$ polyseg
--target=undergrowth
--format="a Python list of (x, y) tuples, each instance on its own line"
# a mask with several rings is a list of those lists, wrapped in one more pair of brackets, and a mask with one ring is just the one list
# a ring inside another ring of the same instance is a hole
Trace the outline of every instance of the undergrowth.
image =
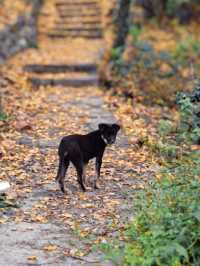
[(200, 164), (199, 154), (193, 153), (190, 157), (186, 157), (179, 161), (175, 161), (167, 168), (163, 169), (157, 179), (142, 192), (138, 194), (136, 201), (134, 203), (134, 211), (137, 213), (134, 220), (128, 224), (126, 229), (123, 243), (118, 242), (101, 245), (102, 250), (106, 253), (106, 258), (112, 260), (116, 265), (137, 266), (177, 266), (182, 265), (199, 266), (200, 257), (200, 183), (198, 179), (200, 172)]

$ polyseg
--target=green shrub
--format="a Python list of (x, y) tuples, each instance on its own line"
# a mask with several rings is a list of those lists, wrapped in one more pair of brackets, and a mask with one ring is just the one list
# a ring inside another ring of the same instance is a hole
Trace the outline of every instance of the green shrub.
[(187, 3), (191, 3), (193, 1), (189, 0), (167, 0), (166, 3), (166, 10), (168, 15), (174, 15), (175, 11), (176, 13), (177, 8), (183, 4)]
[(139, 194), (137, 199), (134, 203), (136, 215), (134, 220), (128, 226), (125, 233), (125, 239), (123, 243), (111, 243), (101, 245), (102, 250), (106, 253), (107, 257), (117, 265), (130, 266), (190, 266), (199, 266), (200, 255), (200, 182), (196, 178), (200, 173), (199, 159), (194, 156), (186, 159), (174, 167), (163, 170), (160, 178), (156, 180), (144, 191)]

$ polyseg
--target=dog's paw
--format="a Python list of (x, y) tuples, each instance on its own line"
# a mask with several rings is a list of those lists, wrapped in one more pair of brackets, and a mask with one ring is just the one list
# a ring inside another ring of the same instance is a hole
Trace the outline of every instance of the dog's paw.
[(59, 187), (62, 193), (63, 191), (64, 195), (66, 191), (65, 192), (65, 187), (63, 183), (59, 183)]

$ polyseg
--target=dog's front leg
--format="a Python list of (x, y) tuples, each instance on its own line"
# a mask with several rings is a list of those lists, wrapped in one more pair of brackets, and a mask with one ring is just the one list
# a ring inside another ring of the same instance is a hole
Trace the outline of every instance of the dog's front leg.
[(102, 163), (102, 156), (99, 157), (98, 158), (97, 156), (95, 165), (96, 171), (96, 175), (94, 183), (94, 188), (97, 189), (100, 187), (99, 184), (100, 175), (100, 171)]
[(88, 163), (84, 163), (83, 168), (83, 176), (82, 174), (83, 183), (87, 186), (86, 174), (86, 170), (87, 166)]
[(83, 191), (86, 191), (86, 188), (83, 182), (83, 165), (84, 165), (82, 161), (77, 160), (76, 159), (73, 163), (76, 169), (77, 173), (78, 182), (80, 186)]

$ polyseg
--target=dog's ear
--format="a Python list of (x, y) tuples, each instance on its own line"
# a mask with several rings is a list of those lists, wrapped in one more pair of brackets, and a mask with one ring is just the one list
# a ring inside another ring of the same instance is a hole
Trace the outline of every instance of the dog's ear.
[(112, 124), (112, 129), (113, 127), (116, 131), (117, 133), (120, 129), (120, 126), (117, 124)]
[(107, 124), (104, 123), (100, 123), (98, 126), (100, 131), (102, 132), (107, 128)]

